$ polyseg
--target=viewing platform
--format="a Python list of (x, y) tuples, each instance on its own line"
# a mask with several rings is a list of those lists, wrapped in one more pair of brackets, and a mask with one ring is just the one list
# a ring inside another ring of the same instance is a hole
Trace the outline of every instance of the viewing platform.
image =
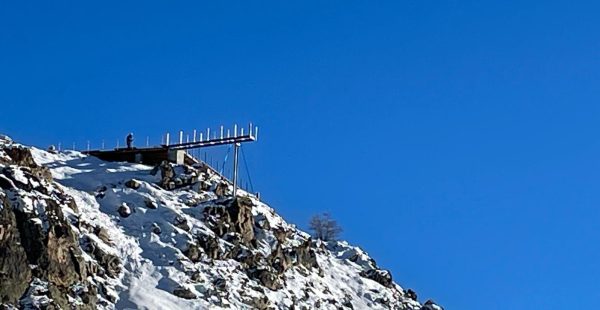
[(240, 128), (239, 134), (237, 125), (236, 124), (231, 132), (228, 128), (226, 132), (223, 126), (220, 127), (220, 132), (212, 131), (212, 137), (210, 128), (206, 130), (206, 136), (203, 131), (198, 134), (194, 129), (191, 140), (189, 135), (183, 140), (184, 135), (183, 131), (179, 131), (179, 142), (175, 144), (170, 144), (170, 135), (168, 132), (164, 137), (164, 144), (160, 146), (147, 147), (139, 148), (135, 147), (127, 148), (118, 148), (106, 150), (90, 150), (82, 152), (88, 155), (94, 156), (105, 161), (139, 163), (152, 166), (155, 166), (166, 160), (171, 163), (192, 165), (201, 162), (187, 153), (188, 150), (223, 145), (233, 145), (237, 148), (241, 143), (257, 141), (258, 128), (249, 123), (246, 133), (244, 128)]

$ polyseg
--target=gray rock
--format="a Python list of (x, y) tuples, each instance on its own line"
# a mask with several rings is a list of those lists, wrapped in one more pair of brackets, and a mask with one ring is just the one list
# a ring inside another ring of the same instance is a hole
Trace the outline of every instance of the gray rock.
[(108, 230), (102, 227), (97, 227), (94, 229), (94, 233), (104, 242), (108, 245), (113, 245), (113, 243), (110, 237)]
[(272, 271), (267, 268), (262, 267), (257, 269), (249, 270), (249, 276), (257, 280), (264, 286), (274, 291), (281, 289), (283, 286), (278, 276), (275, 271)]
[(157, 209), (158, 207), (158, 203), (152, 199), (146, 198), (144, 202), (145, 202), (145, 206), (150, 209)]
[(252, 201), (246, 198), (238, 198), (230, 203), (228, 206), (219, 205), (207, 206), (203, 211), (204, 219), (208, 225), (217, 235), (221, 237), (228, 233), (238, 233), (241, 237), (241, 241), (244, 245), (253, 247), (255, 241), (254, 222), (254, 218), (252, 214)]
[(157, 223), (153, 223), (152, 226), (152, 232), (158, 235), (159, 235), (163, 232), (162, 231), (160, 227)]
[(187, 257), (193, 262), (199, 262), (202, 254), (203, 250), (196, 245), (197, 244), (190, 243), (185, 251), (183, 251), (183, 254)]
[(187, 232), (188, 232), (192, 229), (191, 228), (186, 218), (178, 214), (174, 220), (174, 226), (179, 228)]
[(142, 184), (138, 181), (134, 179), (128, 180), (130, 181), (125, 182), (125, 186), (129, 188), (134, 189), (136, 190), (140, 188)]
[(175, 172), (172, 165), (166, 160), (161, 163), (159, 167), (161, 174), (161, 179), (160, 184), (163, 188), (167, 189), (171, 189), (175, 188), (173, 180), (175, 176)]
[(173, 292), (174, 295), (185, 299), (195, 299), (197, 298), (196, 294), (189, 289), (185, 287), (180, 286), (176, 288), (175, 288)]
[(390, 272), (386, 270), (370, 269), (371, 270), (364, 271), (360, 273), (360, 275), (367, 278), (375, 281), (386, 287), (390, 287), (392, 284), (392, 277)]
[(417, 301), (418, 297), (416, 292), (415, 291), (411, 289), (407, 289), (404, 293), (405, 297), (406, 297), (412, 300)]
[(125, 203), (124, 203), (120, 205), (118, 209), (118, 212), (121, 217), (126, 218), (130, 216), (132, 212), (130, 207)]
[(213, 284), (217, 290), (224, 291), (227, 289), (227, 281), (223, 278), (220, 277), (213, 280)]
[(421, 308), (421, 310), (444, 310), (443, 307), (442, 307), (438, 305), (434, 302), (431, 300), (427, 300), (423, 305)]
[(203, 235), (198, 238), (197, 242), (199, 247), (202, 248), (204, 253), (211, 259), (217, 259), (219, 258), (221, 253), (218, 240), (211, 236), (209, 236)]
[(253, 309), (264, 310), (269, 309), (269, 304), (270, 306), (269, 299), (265, 296), (264, 295), (259, 297), (257, 296), (251, 297), (246, 300), (245, 299), (245, 303), (251, 307)]

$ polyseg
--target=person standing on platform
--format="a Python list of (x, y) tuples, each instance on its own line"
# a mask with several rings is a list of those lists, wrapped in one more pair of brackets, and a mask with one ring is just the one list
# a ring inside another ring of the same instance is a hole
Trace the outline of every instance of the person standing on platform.
[(132, 145), (134, 140), (133, 133), (129, 133), (126, 138), (127, 149), (132, 149)]

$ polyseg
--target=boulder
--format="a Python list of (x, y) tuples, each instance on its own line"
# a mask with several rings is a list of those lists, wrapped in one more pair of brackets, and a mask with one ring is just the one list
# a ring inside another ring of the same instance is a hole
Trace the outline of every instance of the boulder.
[(195, 270), (197, 271), (193, 271), (190, 276), (190, 280), (194, 282), (199, 282), (203, 279), (202, 275), (204, 274), (200, 271)]
[(99, 186), (95, 191), (94, 197), (95, 195), (95, 197), (100, 199), (104, 198), (108, 189), (106, 186)]
[(114, 245), (113, 241), (112, 241), (109, 233), (107, 229), (102, 227), (97, 227), (94, 229), (94, 233), (98, 236), (98, 238), (108, 245)]
[(442, 307), (438, 305), (434, 302), (431, 300), (427, 300), (423, 305), (420, 310), (444, 310), (443, 307)]
[(183, 254), (187, 257), (193, 262), (198, 262), (200, 261), (203, 250), (196, 245), (197, 244), (190, 243), (185, 251), (183, 251)]
[(158, 203), (152, 199), (146, 198), (144, 202), (145, 202), (145, 206), (150, 209), (157, 209), (158, 207)]
[(130, 216), (132, 212), (130, 207), (125, 203), (123, 203), (119, 206), (118, 211), (119, 215), (124, 218), (126, 218)]
[(182, 286), (178, 286), (180, 287), (175, 288), (173, 292), (174, 295), (185, 299), (196, 299), (197, 297), (195, 293), (191, 290), (188, 288)]
[(185, 216), (177, 215), (174, 220), (174, 226), (187, 232), (189, 232), (191, 229), (190, 225), (188, 223), (187, 218), (183, 217)]
[(215, 190), (215, 194), (219, 197), (224, 197), (228, 195), (230, 193), (229, 188), (229, 184), (225, 182), (221, 182), (219, 183), (218, 183)]
[(249, 297), (245, 300), (244, 300), (246, 304), (250, 306), (252, 309), (263, 310), (269, 309), (269, 301), (268, 297), (264, 296), (255, 296)]
[(204, 253), (211, 259), (218, 259), (220, 255), (220, 249), (218, 240), (212, 236), (203, 235), (198, 238), (197, 243), (199, 247), (203, 249)]
[(390, 272), (386, 270), (370, 269), (371, 270), (364, 271), (360, 273), (360, 275), (367, 278), (375, 281), (386, 287), (390, 287), (392, 284), (392, 277)]
[(404, 296), (412, 300), (417, 301), (418, 297), (417, 298), (417, 294), (414, 290), (410, 289), (408, 289), (404, 292)]
[(302, 263), (298, 260), (298, 256), (296, 250), (298, 248), (282, 248), (281, 244), (278, 244), (271, 254), (268, 259), (270, 265), (277, 273), (282, 274), (287, 270), (294, 265), (302, 265)]
[(0, 144), (12, 144), (13, 142), (13, 141), (9, 136), (2, 134), (0, 134)]
[(346, 293), (344, 297), (341, 302), (342, 306), (347, 308), (350, 309), (354, 309), (354, 307), (352, 303), (352, 297), (348, 294)]
[(216, 289), (222, 291), (226, 291), (227, 287), (227, 282), (224, 278), (220, 277), (218, 277), (212, 281), (212, 283)]
[(222, 236), (222, 239), (230, 243), (235, 246), (242, 244), (242, 238), (240, 234), (235, 232), (229, 232), (231, 233), (226, 233), (226, 234)]
[(136, 190), (140, 188), (142, 184), (138, 181), (134, 179), (132, 179), (125, 182), (125, 186), (132, 189)]
[(264, 286), (274, 291), (281, 289), (283, 286), (276, 272), (269, 270), (269, 268), (259, 267), (261, 268), (255, 268), (248, 271), (248, 276), (258, 281)]
[(160, 227), (157, 223), (153, 223), (151, 228), (152, 232), (158, 235), (159, 235), (163, 232), (162, 231)]
[(228, 256), (230, 258), (235, 260), (241, 264), (243, 268), (248, 268), (251, 266), (255, 266), (259, 264), (266, 262), (262, 254), (251, 251), (250, 249), (243, 245), (237, 245), (232, 248)]
[(254, 219), (256, 227), (265, 230), (269, 230), (271, 229), (270, 224), (268, 220), (265, 215), (261, 214), (257, 214)]
[[(291, 233), (291, 232), (284, 230), (286, 229), (280, 228), (275, 228), (273, 231), (273, 233), (279, 244), (281, 244), (285, 243), (285, 240), (290, 237)], [(263, 226), (265, 225), (264, 223)]]
[(161, 174), (161, 179), (160, 184), (163, 188), (168, 189), (174, 189), (175, 185), (174, 182), (175, 172), (172, 165), (166, 160), (161, 163), (159, 167)]

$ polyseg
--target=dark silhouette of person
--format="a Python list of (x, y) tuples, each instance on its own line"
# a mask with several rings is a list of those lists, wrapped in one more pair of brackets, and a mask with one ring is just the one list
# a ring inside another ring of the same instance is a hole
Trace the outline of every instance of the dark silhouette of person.
[(132, 144), (134, 140), (133, 133), (129, 133), (126, 138), (126, 140), (127, 148), (130, 149), (132, 148)]

